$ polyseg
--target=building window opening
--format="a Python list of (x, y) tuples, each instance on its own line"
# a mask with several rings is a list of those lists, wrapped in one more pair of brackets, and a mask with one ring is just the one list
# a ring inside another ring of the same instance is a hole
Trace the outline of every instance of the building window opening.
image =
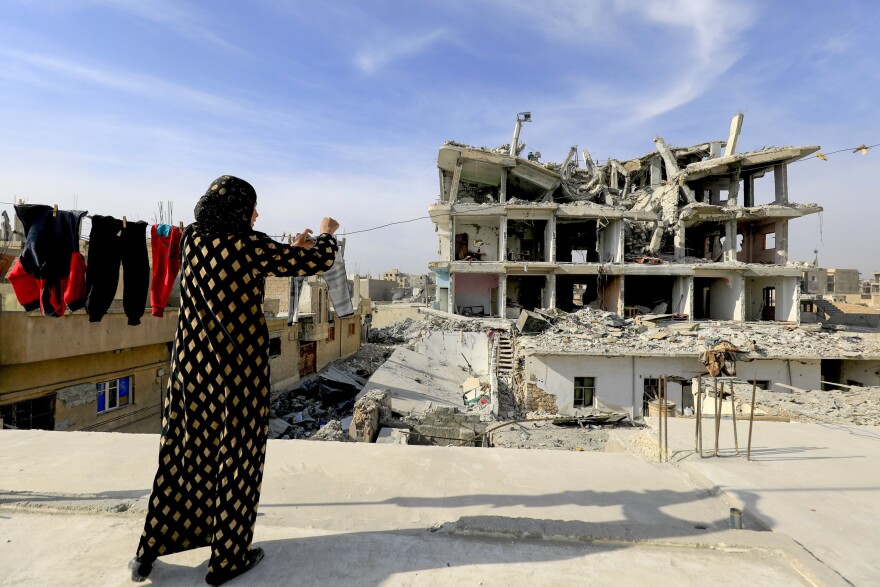
[(128, 376), (122, 378), (96, 383), (97, 395), (97, 413), (102, 413), (132, 404), (133, 400), (132, 377)]
[(598, 309), (604, 309), (601, 298), (605, 288), (600, 287), (600, 281), (596, 275), (584, 275), (582, 276), (557, 276), (556, 283), (556, 307), (567, 312), (573, 312), (585, 307), (592, 307)]
[(625, 276), (624, 281), (624, 315), (628, 317), (632, 316), (650, 314), (666, 314), (673, 312), (673, 302), (680, 304), (683, 300), (673, 300), (674, 277), (666, 276)]
[(269, 354), (270, 358), (276, 357), (281, 355), (281, 340), (279, 336), (274, 338), (270, 338), (269, 343)]
[(764, 287), (762, 291), (762, 321), (775, 321), (776, 299), (776, 287)]
[(558, 222), (556, 233), (556, 261), (562, 263), (593, 263), (599, 261), (597, 220), (579, 222)]
[(642, 413), (644, 418), (648, 413), (648, 406), (650, 402), (658, 400), (659, 396), (660, 378), (644, 378), (643, 383), (643, 400)]
[(508, 310), (508, 317), (513, 318), (518, 317), (523, 309), (532, 311), (538, 308), (544, 307), (543, 301), (547, 278), (543, 276), (510, 276), (507, 278), (506, 299), (506, 306)]
[(3, 428), (22, 429), (32, 429), (55, 430), (55, 393), (49, 395), (31, 400), (27, 400), (11, 404), (0, 406), (0, 418), (3, 422)]
[(573, 408), (593, 407), (595, 394), (595, 377), (574, 377), (574, 397)]
[(541, 262), (546, 261), (545, 236), (547, 221), (543, 220), (526, 221), (522, 220), (509, 220), (507, 228), (507, 249), (506, 254), (508, 260), (518, 262)]
[(763, 234), (763, 250), (772, 250), (776, 248), (776, 243), (775, 232), (769, 232)]

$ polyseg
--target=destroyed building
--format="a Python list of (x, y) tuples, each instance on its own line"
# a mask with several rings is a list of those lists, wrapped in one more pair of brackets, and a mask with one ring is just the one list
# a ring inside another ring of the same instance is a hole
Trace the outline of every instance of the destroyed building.
[(822, 211), (818, 204), (794, 202), (788, 191), (788, 165), (818, 151), (818, 146), (767, 147), (747, 152), (735, 151), (743, 116), (735, 116), (728, 139), (675, 148), (656, 136), (655, 150), (635, 159), (594, 162), (588, 151), (572, 147), (561, 164), (541, 163), (536, 152), (522, 158), (516, 132), (513, 144), (491, 149), (446, 142), (438, 152), (440, 197), (428, 210), (439, 238), (438, 260), (429, 264), (437, 277), (437, 311), (508, 323), (526, 311), (540, 309), (570, 314), (537, 337), (520, 336), (515, 345), (514, 393), (521, 409), (568, 414), (584, 408), (609, 407), (641, 417), (664, 374), (681, 378), (669, 386), (669, 397), (680, 409), (689, 405), (689, 381), (706, 370), (697, 357), (711, 343), (734, 335), (743, 346), (743, 374), (774, 390), (786, 385), (817, 390), (823, 381), (880, 384), (876, 361), (880, 352), (857, 335), (848, 341), (843, 334), (800, 330), (802, 267), (788, 262), (788, 221)]

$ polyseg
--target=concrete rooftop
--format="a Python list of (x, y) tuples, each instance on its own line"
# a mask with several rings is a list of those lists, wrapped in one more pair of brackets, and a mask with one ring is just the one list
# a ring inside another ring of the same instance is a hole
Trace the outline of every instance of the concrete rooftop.
[[(717, 464), (740, 466), (742, 478), (725, 472), (724, 485), (712, 484), (713, 469), (694, 482), (673, 464), (652, 463), (633, 454), (270, 441), (255, 541), (267, 550), (266, 561), (234, 584), (289, 585), (669, 585), (822, 585), (869, 584), (870, 568), (850, 566), (852, 559), (878, 540), (866, 521), (880, 519), (875, 514), (878, 443), (853, 435), (846, 451), (863, 454), (855, 464), (874, 467), (864, 488), (848, 492), (863, 475), (850, 459), (832, 475), (796, 477), (803, 490), (773, 496), (781, 485), (771, 472), (779, 463), (739, 463), (729, 458)], [(158, 449), (157, 435), (27, 431), (0, 432), (0, 565), (3, 584), (128, 585), (126, 565), (137, 544)], [(837, 560), (800, 545), (798, 517), (806, 515), (792, 505), (801, 500), (837, 513), (834, 549), (844, 554)], [(202, 585), (209, 553), (206, 548), (161, 558), (150, 579), (161, 585)], [(745, 530), (728, 530), (728, 498), (738, 487), (759, 499), (745, 499), (749, 511), (758, 511), (784, 532), (756, 531), (757, 523), (747, 517)], [(822, 463), (809, 448), (820, 440), (770, 443), (762, 421), (757, 436), (790, 460), (782, 464), (808, 471)], [(820, 504), (808, 484), (826, 489), (838, 498)], [(688, 421), (673, 425), (671, 437), (685, 445)], [(772, 470), (750, 477), (748, 468)]]

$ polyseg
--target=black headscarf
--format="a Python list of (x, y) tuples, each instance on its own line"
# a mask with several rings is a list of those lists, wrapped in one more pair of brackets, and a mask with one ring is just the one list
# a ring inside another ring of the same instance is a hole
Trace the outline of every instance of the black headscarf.
[(250, 222), (257, 200), (257, 196), (253, 187), (246, 181), (229, 175), (225, 175), (216, 179), (197, 203), (194, 210), (195, 222), (190, 228), (198, 231), (201, 235), (214, 237), (220, 235), (248, 233), (252, 231)]

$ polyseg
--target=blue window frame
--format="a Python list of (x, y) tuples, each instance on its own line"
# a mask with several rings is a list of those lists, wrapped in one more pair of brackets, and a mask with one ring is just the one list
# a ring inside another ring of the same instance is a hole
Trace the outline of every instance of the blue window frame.
[(129, 405), (133, 403), (132, 376), (127, 376), (122, 378), (96, 383), (97, 395), (97, 413), (101, 413)]

